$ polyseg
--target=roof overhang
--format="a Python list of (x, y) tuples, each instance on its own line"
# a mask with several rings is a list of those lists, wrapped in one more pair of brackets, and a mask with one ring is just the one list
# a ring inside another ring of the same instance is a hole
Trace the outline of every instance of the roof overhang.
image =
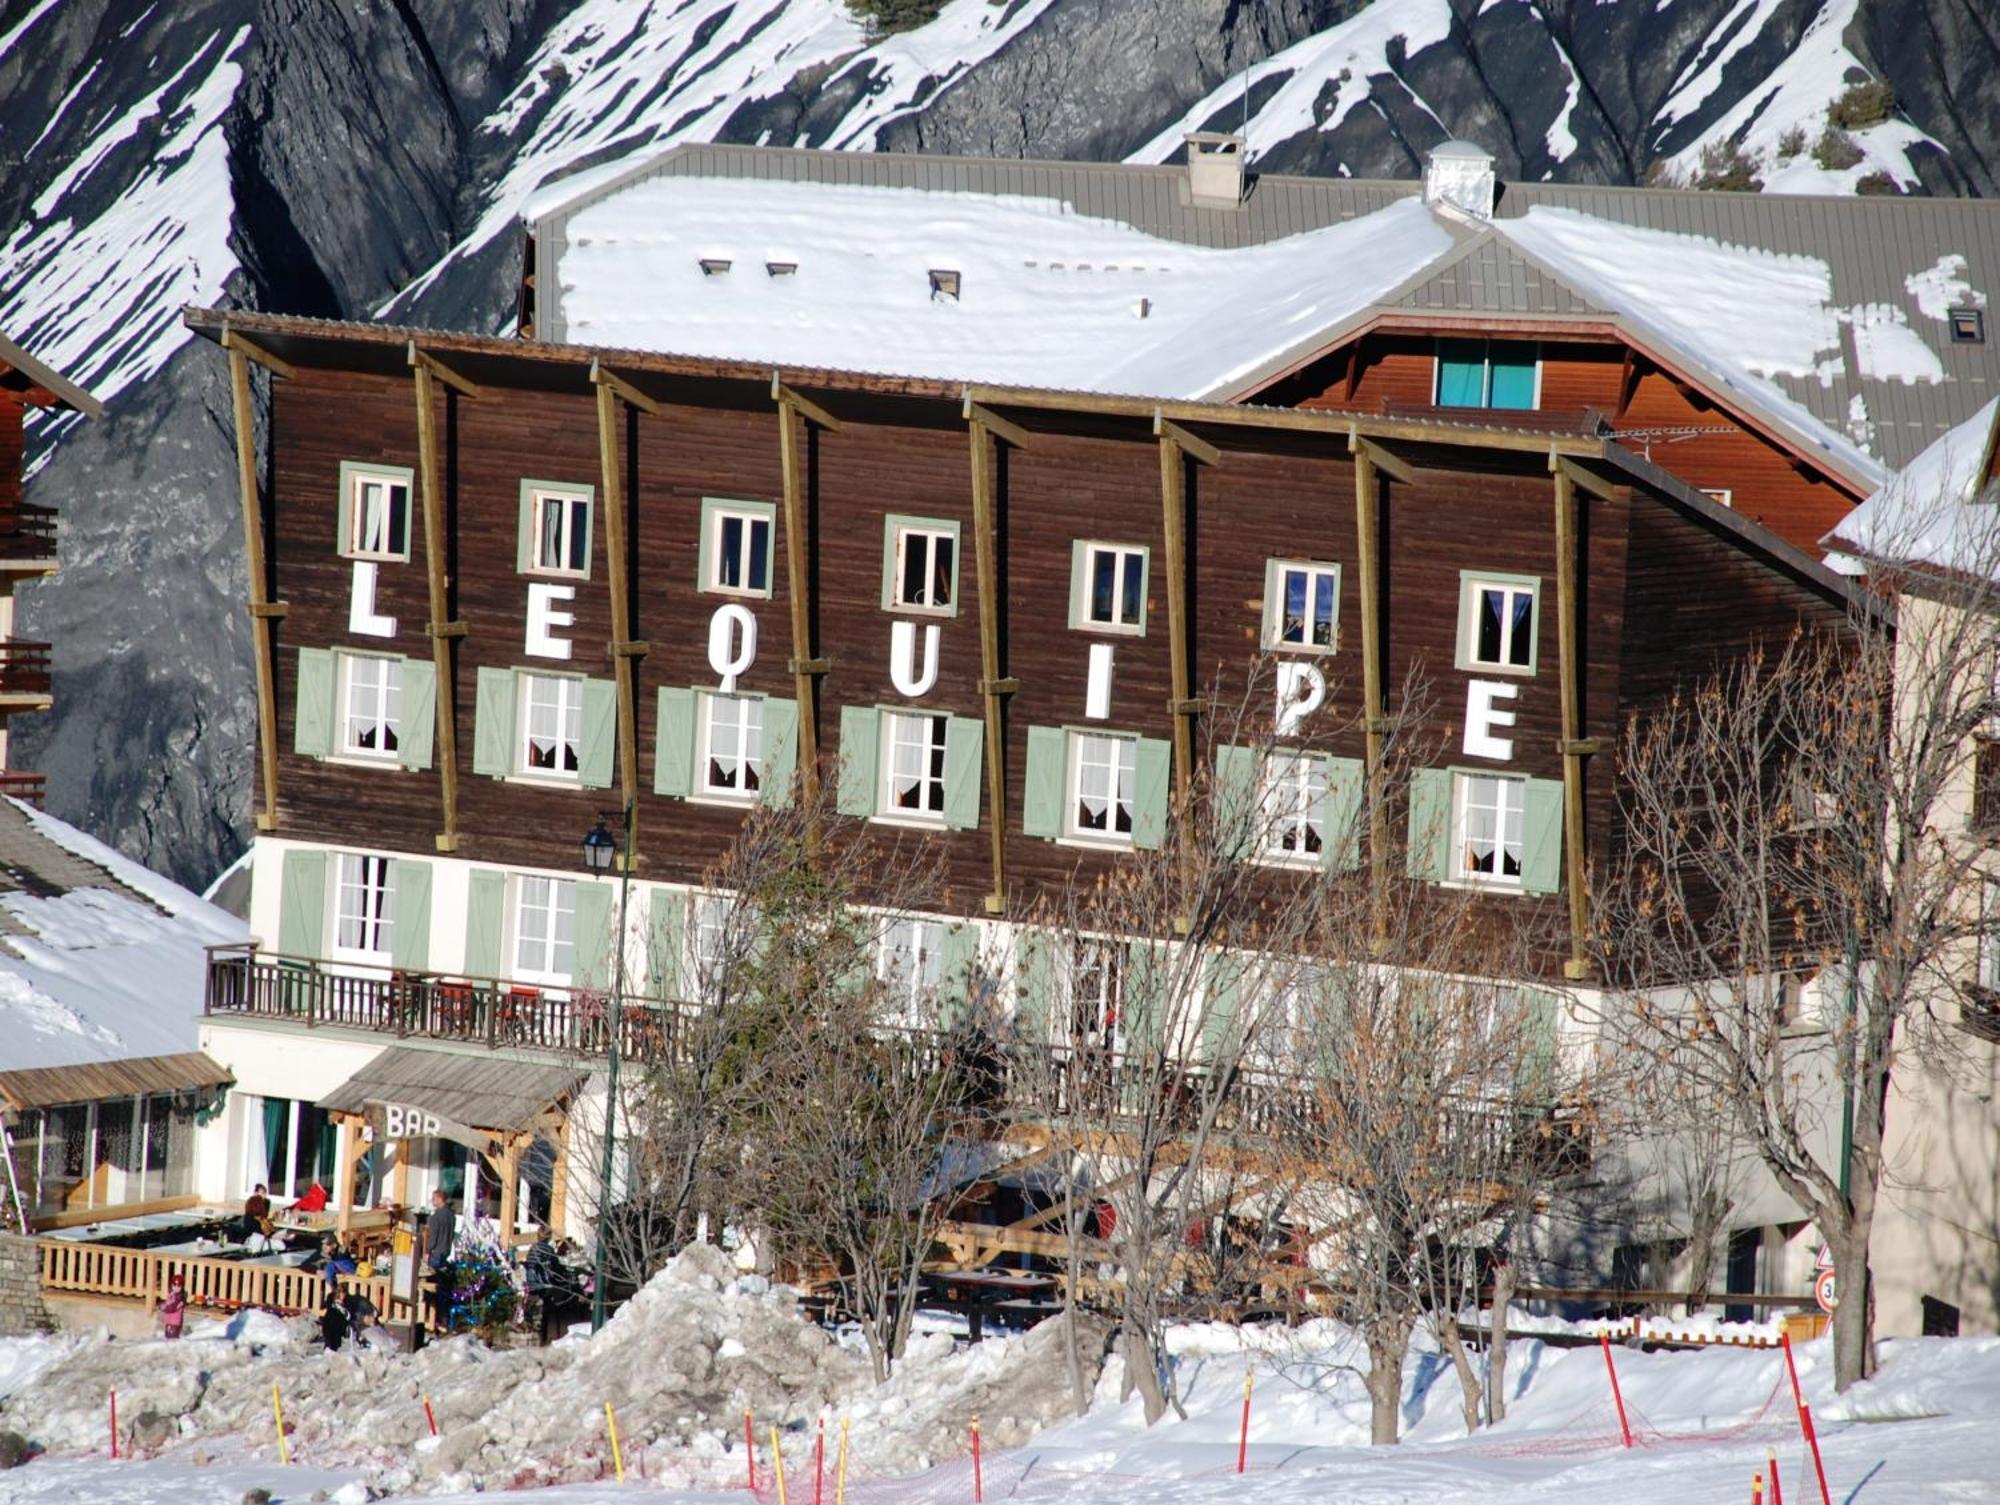
[(74, 1065), (0, 1071), (0, 1103), (15, 1113), (96, 1101), (181, 1092), (205, 1092), (234, 1083), (230, 1072), (200, 1051), (157, 1056), (109, 1060)]
[(586, 1080), (586, 1073), (573, 1068), (395, 1045), (383, 1050), (317, 1102), (320, 1109), (366, 1118), (380, 1138), (444, 1137), (482, 1153), (540, 1126), (551, 1110), (572, 1096)]
[(102, 418), (104, 410), (101, 403), (78, 385), (36, 358), (10, 339), (0, 334), (0, 360), (26, 381), (29, 390), (43, 394), (45, 404), (66, 406), (93, 418)]

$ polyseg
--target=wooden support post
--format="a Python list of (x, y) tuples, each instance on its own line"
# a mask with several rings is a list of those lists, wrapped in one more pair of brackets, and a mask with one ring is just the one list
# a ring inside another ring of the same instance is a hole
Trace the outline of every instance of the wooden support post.
[(429, 628), (435, 672), (435, 760), (440, 778), (442, 828), (434, 841), (439, 852), (454, 852), (458, 845), (458, 773), (456, 739), (455, 639), (464, 635), (465, 624), (451, 620), (444, 518), (443, 481), (437, 436), (434, 365), (411, 347), (410, 353), (417, 418), (420, 481), (429, 608)]
[(1379, 501), (1373, 449), (1357, 439), (1350, 438), (1354, 469), (1361, 628), (1365, 770), (1369, 813), (1369, 848), (1375, 940), (1386, 940), (1386, 916), (1381, 899), (1387, 875), (1389, 837), (1383, 764), (1383, 739), (1387, 728), (1384, 713), (1379, 613), (1380, 608)]
[(830, 427), (830, 417), (785, 389), (774, 372), (773, 393), (778, 409), (788, 592), (792, 638), (791, 668), (798, 705), (798, 765), (802, 795), (809, 810), (816, 810), (819, 783), (818, 680), (830, 666), (815, 657), (812, 640), (806, 528), (805, 423), (824, 420), (819, 426)]
[(519, 1138), (509, 1138), (498, 1171), (502, 1182), (500, 1202), (500, 1228), (504, 1247), (512, 1237), (517, 1227), (519, 1167), (521, 1148)]
[(393, 1179), (392, 1201), (397, 1207), (407, 1208), (409, 1204), (409, 1161), (411, 1141), (407, 1137), (394, 1140), (396, 1158)]
[(1575, 478), (1571, 466), (1553, 456), (1559, 662), (1559, 688), (1563, 773), (1565, 853), (1571, 953), (1563, 969), (1567, 978), (1580, 981), (1591, 975), (1588, 957), (1588, 903), (1585, 846), (1583, 774), (1587, 745), (1582, 741), (1578, 631), (1577, 570), (1578, 539)]
[(570, 1113), (564, 1112), (555, 1133), (556, 1152), (551, 1172), (550, 1207), (548, 1222), (553, 1233), (558, 1237), (564, 1236), (570, 1168)]
[(336, 1227), (343, 1244), (350, 1229), (354, 1210), (354, 1189), (357, 1165), (364, 1148), (361, 1138), (362, 1119), (357, 1116), (343, 1116), (340, 1121), (340, 1151), (337, 1156), (336, 1172), (338, 1183), (335, 1189), (338, 1209)]
[(278, 747), (274, 652), (271, 623), (285, 614), (284, 605), (270, 601), (257, 472), (249, 358), (242, 346), (232, 345), (228, 355), (248, 579), (248, 606), (252, 627), (258, 706), (260, 764), (263, 808), (254, 818), (258, 831), (274, 831), (278, 825)]
[(1193, 719), (1199, 708), (1191, 693), (1187, 623), (1186, 464), (1190, 458), (1206, 464), (1216, 464), (1221, 456), (1211, 445), (1155, 414), (1154, 427), (1159, 446), (1169, 644), (1173, 756), (1175, 773), (1175, 792), (1184, 828), (1191, 819), (1194, 765)]
[(638, 779), (636, 658), (643, 655), (646, 645), (631, 638), (631, 601), (628, 572), (627, 505), (623, 492), (618, 435), (621, 387), (631, 390), (623, 381), (593, 367), (592, 378), (595, 383), (611, 618), (610, 651), (613, 659), (618, 701), (617, 741), (622, 808), (632, 813), (622, 859), (629, 867), (637, 861), (638, 844), (637, 809)]
[(980, 621), (981, 689), (984, 712), (992, 884), (983, 906), (989, 914), (1004, 914), (1007, 907), (1006, 864), (1006, 773), (1005, 712), (1007, 698), (1017, 686), (1004, 675), (1000, 646), (1001, 601), (998, 580), (998, 544), (995, 499), (994, 440), (997, 435), (1022, 448), (1027, 436), (1014, 425), (968, 402), (965, 409), (969, 435), (975, 562)]

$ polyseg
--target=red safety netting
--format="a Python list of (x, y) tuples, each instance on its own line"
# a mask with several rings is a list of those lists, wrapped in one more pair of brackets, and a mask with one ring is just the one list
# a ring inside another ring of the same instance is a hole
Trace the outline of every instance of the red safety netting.
[[(1755, 1440), (1778, 1442), (1796, 1434), (1796, 1418), (1778, 1405), (1786, 1385), (1782, 1368), (1768, 1396), (1753, 1415), (1739, 1422), (1700, 1431), (1669, 1431), (1652, 1423), (1628, 1397), (1625, 1406), (1633, 1448), (1732, 1444)], [(1473, 1446), (1468, 1450), (1487, 1456), (1519, 1457), (1586, 1453), (1624, 1447), (1624, 1436), (1613, 1400), (1609, 1397), (1582, 1410), (1550, 1432)]]

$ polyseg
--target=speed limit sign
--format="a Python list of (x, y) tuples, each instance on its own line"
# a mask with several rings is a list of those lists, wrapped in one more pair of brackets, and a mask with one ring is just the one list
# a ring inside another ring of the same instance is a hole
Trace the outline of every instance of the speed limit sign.
[(1830, 1316), (1834, 1313), (1838, 1303), (1837, 1281), (1836, 1270), (1826, 1269), (1818, 1273), (1814, 1282), (1814, 1293), (1815, 1299), (1821, 1310)]

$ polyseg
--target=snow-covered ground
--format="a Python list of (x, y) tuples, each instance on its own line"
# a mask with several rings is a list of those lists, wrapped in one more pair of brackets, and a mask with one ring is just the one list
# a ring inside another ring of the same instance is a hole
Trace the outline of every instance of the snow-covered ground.
[[(1674, 1500), (1681, 1505), (1742, 1501), (1773, 1453), (1794, 1502), (1818, 1499), (1779, 1351), (1614, 1352), (1637, 1446), (1624, 1449), (1600, 1351), (1518, 1340), (1509, 1363), (1510, 1418), (1468, 1439), (1462, 1432), (1456, 1377), (1421, 1338), (1407, 1364), (1401, 1447), (1369, 1449), (1363, 1351), (1347, 1331), (1324, 1321), (1295, 1330), (1197, 1325), (1176, 1329), (1170, 1349), (1188, 1414), (1147, 1429), (1137, 1399), (1121, 1403), (1117, 1361), (1104, 1366), (1086, 1412), (1074, 1415), (1061, 1325), (956, 1351), (946, 1333), (923, 1335), (887, 1386), (872, 1386), (863, 1359), (802, 1321), (787, 1294), (731, 1277), (722, 1263), (699, 1255), (653, 1284), (601, 1337), (497, 1354), (458, 1339), (416, 1356), (318, 1353), (271, 1319), (202, 1325), (177, 1346), (76, 1337), (0, 1341), (0, 1425), (28, 1432), (49, 1452), (0, 1479), (0, 1502), (102, 1501), (109, 1505), (231, 1505), (254, 1487), (281, 1500), (395, 1498), (470, 1501), (478, 1491), (518, 1486), (535, 1505), (584, 1505), (643, 1494), (693, 1503), (745, 1498), (742, 1411), (757, 1415), (760, 1499), (776, 1497), (768, 1427), (780, 1428), (791, 1501), (813, 1491), (816, 1428), (828, 1425), (823, 1499), (831, 1505), (841, 1421), (853, 1448), (846, 1493), (854, 1505), (959, 1505), (973, 1498), (967, 1442), (974, 1415), (981, 1419), (986, 1500), (1199, 1505), (1245, 1495), (1277, 1505), (1371, 1502)], [(2000, 1500), (1990, 1418), (2000, 1406), (2000, 1338), (1889, 1343), (1879, 1378), (1835, 1398), (1826, 1341), (1798, 1349), (1799, 1373), (1823, 1439), (1831, 1499), (1933, 1505)], [(142, 1456), (113, 1462), (107, 1455), (108, 1391), (116, 1385), (127, 1444)], [(279, 1462), (270, 1403), (278, 1385), (290, 1423), (291, 1465)], [(615, 1407), (628, 1478), (615, 1483), (603, 1416)], [(1253, 1381), (1246, 1477), (1235, 1472), (1246, 1373)], [(422, 1407), (429, 1397), (443, 1435), (430, 1438)]]

